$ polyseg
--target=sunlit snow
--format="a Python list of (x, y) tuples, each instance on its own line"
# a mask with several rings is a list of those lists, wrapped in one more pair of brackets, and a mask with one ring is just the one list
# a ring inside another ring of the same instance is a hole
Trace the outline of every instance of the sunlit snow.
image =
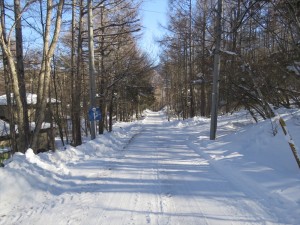
[[(221, 116), (218, 120), (218, 138), (214, 141), (209, 140), (210, 119), (199, 117), (182, 121), (174, 120), (169, 122), (163, 112), (146, 111), (144, 120), (131, 123), (118, 123), (114, 125), (114, 131), (87, 142), (76, 148), (70, 146), (65, 150), (58, 150), (54, 153), (41, 153), (35, 156), (30, 148), (25, 154), (17, 153), (5, 167), (0, 169), (0, 224), (45, 224), (49, 225), (82, 224), (108, 224), (112, 225), (129, 224), (141, 225), (146, 224), (184, 224), (192, 225), (207, 224), (300, 224), (300, 171), (281, 131), (274, 137), (272, 133), (270, 121), (260, 121), (256, 125), (245, 111), (230, 115)], [(300, 123), (300, 110), (281, 110), (281, 114), (286, 120), (291, 133), (297, 145), (299, 145)]]

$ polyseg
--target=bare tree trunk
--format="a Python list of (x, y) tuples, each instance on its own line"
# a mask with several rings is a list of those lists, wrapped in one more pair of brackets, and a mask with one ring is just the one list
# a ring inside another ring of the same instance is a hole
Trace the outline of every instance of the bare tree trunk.
[(204, 117), (205, 116), (207, 116), (207, 109), (206, 111), (207, 103), (207, 99), (205, 77), (207, 71), (206, 70), (206, 59), (207, 57), (205, 56), (206, 46), (206, 35), (207, 17), (207, 0), (204, 0), (203, 19), (202, 30), (202, 34), (201, 53), (202, 55), (200, 64), (202, 69), (202, 77), (203, 81), (200, 88), (201, 89), (200, 108), (200, 115)]
[[(18, 114), (17, 119), (17, 123), (19, 132), (19, 136), (20, 136), (24, 135), (24, 117), (23, 119), (24, 110), (21, 97), (20, 88), (20, 83), (16, 66), (14, 56), (11, 51), (10, 46), (10, 37), (6, 42), (6, 37), (4, 37), (5, 32), (1, 22), (0, 27), (0, 44), (2, 48), (4, 54), (7, 60), (7, 64), (11, 75), (12, 85), (12, 89), (14, 96), (14, 101), (16, 105), (16, 111)], [(27, 149), (23, 148), (26, 146), (21, 144), (22, 148), (16, 149), (14, 151), (18, 150), (23, 152)]]
[(23, 59), (23, 41), (22, 34), (21, 15), (21, 11), (20, 0), (14, 0), (15, 25), (16, 47), (16, 56), (17, 60), (16, 61), (18, 81), (19, 81), (19, 91), (20, 97), (22, 104), (22, 111), (18, 111), (18, 116), (19, 120), (18, 125), (19, 136), (18, 143), (19, 150), (23, 152), (28, 148), (29, 144), (29, 136), (30, 132), (29, 123), (28, 113), (27, 100), (25, 82), (24, 66)]
[(80, 11), (79, 20), (78, 35), (77, 58), (77, 69), (75, 74), (75, 67), (76, 69), (75, 62), (76, 62), (75, 57), (75, 37), (76, 27), (75, 22), (76, 0), (73, 0), (72, 9), (72, 50), (71, 48), (72, 53), (71, 60), (72, 82), (72, 126), (73, 146), (77, 146), (82, 144), (81, 133), (81, 108), (80, 104), (81, 100), (81, 82), (82, 48), (82, 39), (83, 7), (83, 0), (80, 0)]
[[(65, 147), (64, 137), (63, 132), (62, 120), (61, 117), (63, 117), (63, 114), (59, 114), (59, 106), (60, 105), (56, 104), (56, 111), (54, 116), (55, 120), (56, 125), (57, 123), (60, 138), (63, 145)], [(53, 57), (53, 83), (54, 89), (55, 99), (58, 99), (57, 89), (56, 74), (56, 64), (54, 56)]]
[(44, 121), (47, 102), (47, 99), (50, 82), (51, 62), (52, 57), (57, 43), (59, 34), (60, 32), (62, 16), (62, 12), (64, 3), (64, 0), (60, 0), (58, 4), (57, 15), (56, 14), (55, 27), (53, 37), (50, 44), (51, 20), (52, 18), (53, 4), (52, 0), (47, 0), (47, 10), (45, 31), (44, 40), (43, 53), (43, 57), (41, 69), (39, 76), (39, 81), (36, 112), (35, 127), (33, 134), (31, 145), (34, 150), (36, 151), (38, 147), (39, 132), (40, 132), (42, 125)]
[(99, 103), (102, 116), (102, 117), (99, 122), (99, 134), (103, 134), (104, 132), (105, 116), (106, 118), (105, 111), (105, 97), (106, 97), (104, 93), (104, 81), (105, 77), (104, 72), (104, 31), (103, 17), (104, 9), (105, 8), (101, 7), (101, 15), (100, 21), (101, 29), (100, 48), (100, 80), (100, 94), (101, 94)]
[[(93, 2), (92, 0), (88, 0), (88, 36), (89, 56), (89, 66), (90, 86), (90, 109), (96, 108), (95, 107), (95, 72), (94, 53), (94, 44), (93, 19)], [(91, 139), (95, 139), (96, 135), (95, 122), (93, 119), (91, 122)]]
[(76, 144), (76, 132), (75, 113), (75, 103), (76, 99), (75, 92), (76, 88), (75, 90), (75, 31), (76, 33), (75, 20), (76, 0), (72, 0), (72, 15), (71, 32), (72, 36), (71, 45), (71, 111), (72, 131), (72, 141), (74, 146), (78, 146)]
[[(15, 126), (15, 120), (12, 105), (13, 105), (11, 99), (11, 79), (10, 77), (8, 63), (6, 54), (1, 54), (3, 55), (4, 79), (5, 79), (5, 88), (7, 100), (7, 105), (10, 117), (9, 119), (10, 129), (10, 145), (12, 153), (13, 153), (18, 150), (17, 149), (17, 144)], [(3, 29), (1, 34), (3, 38), (4, 43), (7, 45), (6, 33), (5, 20), (5, 12), (4, 1), (0, 1), (1, 15), (1, 25)], [(3, 53), (4, 53), (4, 49), (2, 43), (1, 45), (1, 49)]]
[(190, 117), (194, 117), (195, 115), (195, 109), (194, 92), (194, 88), (192, 84), (193, 78), (194, 80), (193, 73), (193, 64), (192, 60), (193, 56), (192, 37), (192, 0), (189, 0), (189, 45), (189, 56), (188, 61), (189, 79), (190, 98)]
[(111, 97), (109, 105), (109, 118), (108, 131), (111, 132), (112, 132), (113, 122), (113, 106), (114, 102), (113, 104), (114, 98), (114, 89), (112, 89), (111, 93)]

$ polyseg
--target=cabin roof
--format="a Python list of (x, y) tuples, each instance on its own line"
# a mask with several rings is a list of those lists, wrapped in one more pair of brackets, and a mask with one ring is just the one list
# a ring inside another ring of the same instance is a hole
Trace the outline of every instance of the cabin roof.
[[(35, 105), (37, 102), (37, 94), (27, 93), (26, 94), (27, 100), (27, 104), (30, 105)], [(0, 106), (3, 105), (7, 105), (7, 96), (5, 95), (1, 95), (0, 98)], [(60, 103), (60, 101), (56, 99), (52, 98), (51, 99), (51, 103)], [(11, 96), (13, 100), (13, 93), (11, 93)], [(49, 102), (49, 98), (48, 97), (47, 102)]]

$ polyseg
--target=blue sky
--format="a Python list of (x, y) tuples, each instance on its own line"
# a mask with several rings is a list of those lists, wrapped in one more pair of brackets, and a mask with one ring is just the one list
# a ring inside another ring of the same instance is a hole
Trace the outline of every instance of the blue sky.
[(158, 24), (166, 25), (167, 21), (167, 10), (168, 0), (144, 0), (144, 1), (141, 7), (141, 11), (142, 23), (144, 27), (142, 33), (143, 31), (143, 36), (139, 43), (142, 49), (149, 53), (151, 57), (158, 63), (159, 45), (154, 40), (162, 36), (165, 31)]

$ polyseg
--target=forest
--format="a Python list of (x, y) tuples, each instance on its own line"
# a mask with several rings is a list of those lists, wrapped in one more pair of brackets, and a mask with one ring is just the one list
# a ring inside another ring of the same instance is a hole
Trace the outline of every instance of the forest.
[[(220, 76), (218, 80), (219, 94), (219, 101), (218, 105), (219, 113), (228, 113), (245, 107), (256, 121), (259, 116), (265, 119), (274, 116), (269, 107), (270, 103), (273, 107), (299, 107), (300, 45), (300, 2), (293, 0), (226, 0), (220, 1), (200, 0), (196, 1), (190, 0), (183, 1), (175, 0), (169, 0), (169, 24), (166, 28), (166, 35), (159, 41), (162, 49), (161, 62), (161, 74), (164, 79), (165, 89), (165, 97), (164, 102), (168, 102), (172, 113), (183, 118), (187, 118), (199, 115), (207, 117), (211, 116), (212, 89), (214, 62), (214, 55), (218, 54), (220, 59), (218, 67)], [(222, 10), (218, 11), (218, 2), (222, 2)], [(220, 26), (216, 26), (218, 15), (220, 15)], [(220, 47), (216, 48), (218, 40)]]
[[(81, 145), (83, 136), (88, 136), (93, 131), (94, 123), (98, 134), (112, 131), (114, 122), (138, 119), (146, 108), (159, 109), (167, 106), (168, 115), (184, 119), (196, 116), (210, 117), (212, 109), (212, 91), (213, 75), (217, 68), (219, 75), (217, 85), (218, 113), (229, 113), (244, 108), (248, 110), (254, 120), (261, 118), (266, 119), (274, 116), (271, 106), (275, 108), (284, 107), (288, 108), (300, 106), (299, 78), (300, 74), (300, 2), (294, 0), (168, 0), (168, 25), (164, 27), (165, 35), (157, 40), (161, 49), (160, 64), (156, 65), (148, 54), (138, 47), (138, 41), (143, 30), (140, 18), (140, 7), (143, 1), (117, 0), (74, 0), (70, 1), (58, 0), (41, 1), (37, 0), (3, 0), (1, 6), (0, 43), (1, 47), (0, 82), (0, 90), (6, 101), (0, 109), (0, 119), (9, 124), (9, 148), (14, 152), (24, 152), (30, 147), (37, 153), (42, 147), (43, 138), (40, 134), (46, 129), (48, 147), (53, 146), (55, 136), (59, 137), (64, 145), (69, 144), (76, 146)], [(93, 107), (100, 108), (102, 118), (90, 124), (88, 112)], [(221, 11), (217, 6), (222, 3)]]
[[(9, 123), (11, 141), (10, 146), (13, 151), (25, 152), (28, 146), (38, 152), (44, 145), (40, 134), (45, 126), (48, 128), (48, 141), (49, 148), (54, 141), (55, 136), (59, 136), (64, 145), (69, 144), (76, 146), (82, 144), (82, 137), (90, 134), (91, 126), (87, 112), (94, 106), (101, 110), (102, 118), (97, 123), (97, 133), (101, 134), (106, 130), (111, 132), (113, 121), (128, 121), (139, 117), (143, 110), (154, 102), (154, 96), (151, 81), (151, 75), (153, 71), (153, 64), (148, 56), (140, 50), (137, 44), (141, 28), (138, 12), (139, 2), (124, 0), (114, 0), (88, 1), (80, 0), (66, 1), (62, 0), (56, 1), (25, 1), (15, 0), (13, 1), (1, 1), (1, 23), (0, 27), (1, 61), (1, 92), (6, 98), (4, 111), (11, 112), (6, 116), (1, 115), (1, 119)], [(28, 101), (33, 96), (34, 100)]]

